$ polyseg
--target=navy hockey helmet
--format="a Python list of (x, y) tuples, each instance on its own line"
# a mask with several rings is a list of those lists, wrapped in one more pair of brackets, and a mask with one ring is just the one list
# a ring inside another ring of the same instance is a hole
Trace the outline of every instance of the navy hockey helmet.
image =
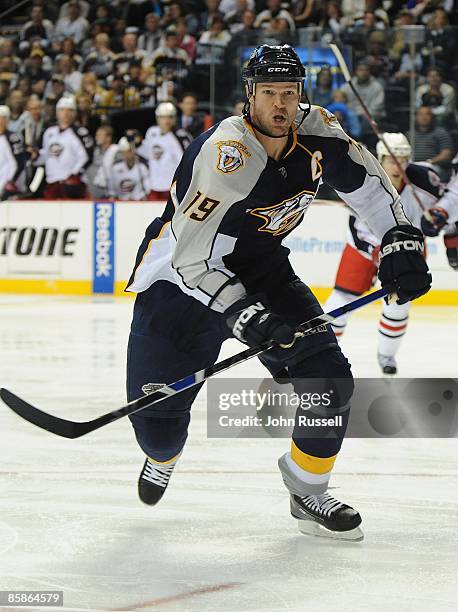
[[(247, 88), (248, 97), (254, 94), (254, 85), (259, 82), (297, 82), (299, 97), (305, 103), (304, 107), (299, 102), (299, 109), (303, 112), (302, 117), (295, 129), (290, 128), (289, 134), (297, 130), (310, 112), (311, 106), (304, 88), (305, 69), (295, 49), (287, 44), (275, 46), (264, 44), (255, 48), (242, 74), (242, 78)], [(283, 136), (274, 136), (266, 132), (259, 126), (253, 123), (250, 113), (250, 104), (247, 98), (244, 106), (243, 115), (255, 129), (267, 136), (278, 139)]]
[(305, 76), (305, 69), (295, 49), (289, 45), (275, 46), (264, 44), (254, 50), (242, 74), (243, 81), (247, 84), (250, 95), (253, 90), (253, 83), (260, 82), (298, 82), (302, 86)]

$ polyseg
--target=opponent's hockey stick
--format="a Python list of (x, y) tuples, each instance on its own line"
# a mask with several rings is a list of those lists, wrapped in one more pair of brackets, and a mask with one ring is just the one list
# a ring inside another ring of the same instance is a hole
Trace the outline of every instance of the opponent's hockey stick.
[(348, 84), (359, 102), (370, 126), (378, 138), (383, 143), (393, 160), (404, 181), (409, 187), (418, 205), (424, 213), (428, 221), (432, 222), (433, 220), (429, 211), (422, 203), (416, 191), (414, 186), (408, 177), (405, 171), (380, 131), (378, 126), (356, 88), (353, 82), (345, 60), (338, 46), (334, 43), (330, 43), (330, 47), (335, 55), (345, 80)]
[[(203, 382), (209, 378), (227, 369), (270, 350), (274, 347), (274, 342), (266, 342), (257, 347), (250, 348), (211, 366), (170, 384), (164, 384), (152, 385), (152, 392), (127, 404), (121, 408), (103, 415), (93, 420), (85, 422), (75, 422), (54, 416), (40, 410), (6, 389), (0, 389), (0, 397), (14, 412), (36, 426), (63, 437), (73, 439), (78, 438), (107, 424), (146, 408), (150, 408), (157, 403)], [(306, 336), (316, 333), (318, 329), (330, 323), (345, 313), (352, 311), (386, 296), (391, 293), (391, 289), (383, 288), (327, 313), (320, 315), (304, 323), (297, 328), (296, 332), (298, 336)]]

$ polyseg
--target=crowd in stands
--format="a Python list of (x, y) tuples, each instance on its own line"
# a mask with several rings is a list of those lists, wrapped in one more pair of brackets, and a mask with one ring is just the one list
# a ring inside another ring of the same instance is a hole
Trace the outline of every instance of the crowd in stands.
[[(416, 105), (414, 160), (430, 160), (446, 181), (458, 140), (456, 93), (458, 82), (458, 0), (342, 0), (338, 1), (300, 0), (110, 0), (91, 2), (84, 0), (32, 0), (21, 9), (11, 0), (2, 1), (0, 28), (0, 146), (14, 146), (16, 163), (26, 171), (22, 188), (15, 176), (5, 178), (0, 167), (0, 189), (2, 198), (26, 191), (38, 165), (43, 167), (56, 152), (43, 150), (44, 135), (56, 121), (72, 128), (82, 144), (81, 157), (84, 163), (69, 175), (72, 188), (57, 191), (55, 197), (112, 196), (129, 198), (128, 182), (118, 186), (121, 193), (109, 192), (108, 167), (102, 161), (107, 156), (134, 168), (140, 173), (143, 198), (164, 190), (154, 187), (153, 167), (170, 147), (177, 153), (213, 121), (242, 110), (243, 93), (240, 84), (240, 47), (252, 47), (262, 42), (273, 44), (316, 45), (325, 47), (332, 41), (350, 49), (355, 84), (375, 120), (387, 131), (408, 131), (409, 104)], [(308, 92), (312, 103), (324, 106), (336, 115), (347, 132), (373, 149), (376, 141), (361, 107), (349, 84), (338, 85), (336, 67), (318, 64), (310, 70)], [(412, 49), (401, 26), (423, 25), (425, 41)], [(165, 107), (168, 119), (150, 141), (143, 138), (148, 127), (158, 124)], [(415, 73), (415, 99), (410, 100), (410, 76)], [(210, 95), (214, 114), (208, 118)], [(5, 133), (17, 135), (12, 141)]]

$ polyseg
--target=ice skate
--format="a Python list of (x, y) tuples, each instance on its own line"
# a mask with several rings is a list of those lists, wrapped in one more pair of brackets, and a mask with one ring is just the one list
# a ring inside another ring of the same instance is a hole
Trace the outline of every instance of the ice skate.
[(302, 497), (291, 493), (290, 501), (291, 515), (298, 520), (299, 531), (307, 535), (314, 535), (354, 541), (361, 541), (365, 536), (359, 527), (362, 519), (358, 512), (351, 507), (334, 498), (328, 492), (320, 495), (310, 495)]
[(141, 501), (148, 505), (156, 505), (162, 497), (168, 485), (171, 476), (180, 455), (180, 454), (170, 460), (165, 462), (157, 462), (148, 457), (146, 459), (139, 478), (138, 485), (138, 493)]
[(378, 362), (382, 370), (383, 374), (393, 375), (397, 375), (397, 365), (396, 360), (394, 356), (388, 356), (378, 353), (377, 356)]
[(279, 458), (278, 463), (284, 483), (290, 493), (290, 507), (292, 516), (298, 520), (299, 531), (304, 534), (328, 537), (346, 540), (360, 541), (365, 537), (359, 526), (362, 518), (356, 510), (334, 498), (326, 490), (327, 484), (317, 485), (314, 494), (309, 493), (309, 485), (298, 476), (291, 464), (291, 460), (288, 453)]

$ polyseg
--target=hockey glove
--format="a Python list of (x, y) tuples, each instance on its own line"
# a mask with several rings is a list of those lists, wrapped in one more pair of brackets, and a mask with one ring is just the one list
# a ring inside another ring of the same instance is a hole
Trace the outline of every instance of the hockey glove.
[(449, 264), (456, 271), (458, 271), (458, 232), (457, 234), (449, 235), (444, 236), (444, 241), (446, 248), (446, 252)]
[(378, 274), (382, 287), (392, 287), (398, 296), (397, 303), (402, 304), (419, 297), (428, 292), (431, 287), (432, 278), (424, 257), (424, 237), (419, 229), (409, 225), (400, 225), (388, 230), (383, 238), (380, 247), (380, 262)]
[(446, 225), (448, 217), (448, 212), (442, 208), (438, 207), (434, 207), (428, 210), (431, 219), (426, 218), (425, 213), (421, 218), (421, 228), (423, 232), (426, 236), (434, 237), (438, 235), (441, 229)]
[(280, 317), (272, 312), (259, 300), (254, 297), (253, 302), (242, 309), (231, 313), (227, 316), (226, 321), (234, 336), (251, 347), (256, 347), (265, 342), (273, 341), (274, 343), (282, 348), (290, 348), (294, 343), (296, 339), (295, 330)]

